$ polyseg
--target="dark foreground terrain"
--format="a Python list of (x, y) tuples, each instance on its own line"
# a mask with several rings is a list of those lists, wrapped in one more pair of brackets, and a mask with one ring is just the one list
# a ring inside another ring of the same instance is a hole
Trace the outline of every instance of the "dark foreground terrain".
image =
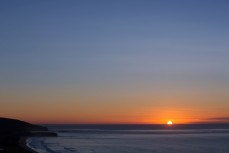
[(54, 133), (49, 132), (47, 128), (45, 127), (40, 126), (31, 124), (26, 122), (14, 119), (2, 118), (0, 118), (0, 153), (34, 153), (36, 152), (32, 150), (26, 146), (26, 137), (33, 136), (56, 136), (56, 134)]

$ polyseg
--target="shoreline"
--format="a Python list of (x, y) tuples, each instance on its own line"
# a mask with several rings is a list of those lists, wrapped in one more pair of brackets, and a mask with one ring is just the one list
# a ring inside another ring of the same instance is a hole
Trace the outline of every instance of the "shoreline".
[(0, 130), (0, 153), (40, 153), (27, 146), (27, 138), (30, 137), (56, 137), (57, 135), (56, 133), (52, 132), (49, 131), (47, 127), (39, 126), (40, 125), (35, 125), (22, 121), (15, 119), (6, 118), (0, 117), (0, 125), (1, 123)]
[(28, 137), (36, 137), (43, 136), (50, 137), (56, 135), (55, 133), (49, 132), (35, 132), (34, 134), (24, 135), (14, 137), (12, 136), (6, 136), (9, 137), (5, 139), (0, 137), (0, 153), (40, 153), (27, 146), (27, 141)]
[(27, 147), (27, 142), (26, 142), (28, 137), (21, 137), (18, 142), (18, 146), (26, 151), (26, 152), (31, 153), (40, 153), (34, 150), (28, 146)]
[(18, 141), (12, 144), (1, 144), (0, 147), (0, 153), (38, 153), (40, 152), (36, 152), (35, 150), (33, 150), (26, 145), (26, 143), (27, 137), (20, 137)]

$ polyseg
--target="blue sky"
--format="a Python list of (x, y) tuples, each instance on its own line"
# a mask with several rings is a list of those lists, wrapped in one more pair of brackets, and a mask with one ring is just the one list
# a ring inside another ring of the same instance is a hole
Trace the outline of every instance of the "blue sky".
[(229, 50), (229, 29), (229, 2), (225, 0), (194, 1), (168, 0), (154, 1), (144, 0), (104, 1), (100, 0), (94, 1), (85, 0), (77, 1), (35, 1), (25, 0), (19, 1), (5, 0), (0, 2), (0, 66), (1, 74), (0, 78), (1, 90), (13, 95), (20, 90), (25, 91), (33, 91), (59, 88), (63, 90), (70, 88), (76, 90), (83, 88), (104, 91), (108, 89), (115, 89), (119, 91), (127, 91), (134, 94), (134, 90), (141, 91), (150, 91), (167, 90), (172, 91), (181, 90), (194, 91), (195, 89), (221, 91), (226, 97), (229, 84)]

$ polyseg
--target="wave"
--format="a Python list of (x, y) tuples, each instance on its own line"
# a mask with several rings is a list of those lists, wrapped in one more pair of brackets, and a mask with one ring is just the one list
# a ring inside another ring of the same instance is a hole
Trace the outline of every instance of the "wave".
[(60, 153), (62, 152), (55, 151), (51, 149), (49, 149), (51, 148), (47, 146), (51, 144), (48, 144), (44, 142), (45, 138), (31, 138), (33, 137), (27, 139), (27, 146), (33, 150), (34, 150), (40, 153)]

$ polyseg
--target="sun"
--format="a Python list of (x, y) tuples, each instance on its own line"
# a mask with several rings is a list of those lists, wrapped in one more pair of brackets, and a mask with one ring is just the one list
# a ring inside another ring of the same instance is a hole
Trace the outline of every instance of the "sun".
[(173, 123), (171, 120), (167, 122), (167, 125), (172, 125)]

